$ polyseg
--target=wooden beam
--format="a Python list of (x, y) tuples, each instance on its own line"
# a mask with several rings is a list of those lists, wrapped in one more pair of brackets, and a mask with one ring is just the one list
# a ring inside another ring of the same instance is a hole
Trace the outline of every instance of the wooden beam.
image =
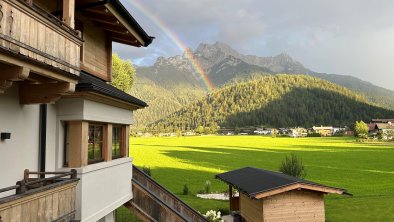
[(72, 28), (75, 28), (75, 18), (74, 20), (75, 12), (75, 0), (63, 0), (63, 22), (64, 22), (69, 26)]
[(1, 74), (0, 75), (0, 80), (19, 81), (21, 81), (27, 79), (30, 73), (30, 69), (29, 69), (25, 67), (12, 66), (6, 65), (0, 65)]
[(20, 84), (19, 90), (20, 102), (22, 104), (35, 104), (52, 103), (58, 100), (63, 95), (71, 93), (75, 91), (75, 84), (63, 82), (55, 83), (32, 84), (28, 84), (26, 83)]

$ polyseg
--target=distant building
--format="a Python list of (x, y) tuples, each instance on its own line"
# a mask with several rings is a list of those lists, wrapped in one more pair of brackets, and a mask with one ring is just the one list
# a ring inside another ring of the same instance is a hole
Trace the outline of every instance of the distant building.
[[(252, 222), (259, 221), (269, 222), (280, 221), (312, 221), (325, 222), (325, 215), (324, 194), (344, 194), (351, 195), (343, 189), (328, 186), (286, 175), (282, 173), (249, 167), (239, 169), (216, 175), (217, 179), (229, 184), (230, 210), (239, 212), (243, 221), (248, 221)], [(233, 187), (239, 191), (239, 196), (233, 194)]]
[(375, 124), (375, 128), (373, 132), (374, 132), (381, 135), (383, 139), (393, 139), (394, 131), (394, 124), (393, 124), (390, 122), (386, 123), (377, 123)]
[(254, 134), (261, 135), (271, 135), (272, 133), (272, 129), (270, 128), (256, 128), (258, 129), (254, 130)]
[(310, 130), (309, 132), (312, 133), (316, 133), (321, 135), (322, 136), (332, 136), (333, 134), (333, 130), (335, 129), (331, 126), (321, 126), (319, 127), (313, 126)]
[(288, 130), (288, 135), (291, 137), (306, 137), (307, 135), (307, 129), (300, 127), (296, 127), (298, 128), (292, 128)]

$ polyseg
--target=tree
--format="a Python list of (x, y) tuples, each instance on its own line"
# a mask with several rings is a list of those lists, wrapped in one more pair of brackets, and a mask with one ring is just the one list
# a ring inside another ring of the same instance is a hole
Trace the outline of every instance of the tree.
[(356, 121), (355, 128), (354, 127), (355, 132), (355, 136), (362, 137), (366, 137), (368, 133), (369, 129), (367, 124), (366, 124), (362, 121)]
[(113, 54), (112, 57), (112, 85), (125, 92), (129, 92), (131, 89), (135, 79), (136, 71), (131, 61), (129, 60), (122, 60), (117, 54)]
[(282, 162), (280, 168), (279, 166), (279, 171), (290, 176), (297, 177), (303, 179), (305, 178), (306, 174), (306, 170), (303, 164), (302, 159), (297, 157), (295, 154), (291, 154), (290, 156), (286, 156), (284, 160)]

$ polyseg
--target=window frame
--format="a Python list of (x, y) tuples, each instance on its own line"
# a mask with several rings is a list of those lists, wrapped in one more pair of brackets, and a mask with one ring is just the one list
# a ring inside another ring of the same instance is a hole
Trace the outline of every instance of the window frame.
[[(116, 159), (124, 157), (123, 156), (122, 151), (124, 148), (124, 138), (123, 133), (124, 135), (124, 128), (126, 128), (122, 125), (113, 125), (111, 131), (112, 129), (111, 147), (111, 153), (112, 159)], [(114, 150), (114, 143), (115, 129), (118, 129), (119, 131), (117, 135), (120, 137), (118, 139), (117, 137), (118, 143), (118, 153), (116, 153), (116, 147), (115, 150), (115, 156), (113, 152)]]
[[(104, 149), (106, 149), (105, 144), (105, 134), (106, 124), (93, 122), (88, 122), (88, 132), (87, 157), (88, 165), (104, 161)], [(93, 135), (95, 136), (96, 131), (95, 130), (96, 127), (100, 127), (101, 129), (101, 141), (97, 141), (97, 144), (101, 144), (100, 149), (100, 157), (98, 158), (95, 157), (95, 149), (96, 141), (97, 140), (93, 139), (93, 159), (90, 159), (89, 154), (89, 147), (91, 142), (90, 137), (90, 133), (91, 127), (94, 127)]]

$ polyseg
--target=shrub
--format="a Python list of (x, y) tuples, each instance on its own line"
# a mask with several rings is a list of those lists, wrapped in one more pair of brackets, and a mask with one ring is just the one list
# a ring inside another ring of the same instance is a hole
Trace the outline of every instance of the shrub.
[(211, 183), (208, 179), (205, 183), (204, 188), (205, 193), (208, 193), (206, 194), (210, 193), (211, 187)]
[(182, 195), (183, 194), (184, 195), (188, 195), (189, 193), (189, 189), (187, 184), (184, 184), (183, 189)]
[(220, 211), (209, 210), (210, 211), (208, 211), (203, 215), (208, 221), (213, 222), (223, 222), (222, 218), (221, 220), (221, 215)]
[(286, 156), (284, 160), (282, 162), (280, 168), (279, 166), (279, 171), (285, 174), (303, 179), (306, 175), (306, 171), (304, 166), (302, 160), (295, 155), (296, 154), (291, 154), (290, 156)]
[(148, 166), (143, 166), (142, 169), (143, 172), (150, 176), (152, 176), (151, 173), (151, 168)]

